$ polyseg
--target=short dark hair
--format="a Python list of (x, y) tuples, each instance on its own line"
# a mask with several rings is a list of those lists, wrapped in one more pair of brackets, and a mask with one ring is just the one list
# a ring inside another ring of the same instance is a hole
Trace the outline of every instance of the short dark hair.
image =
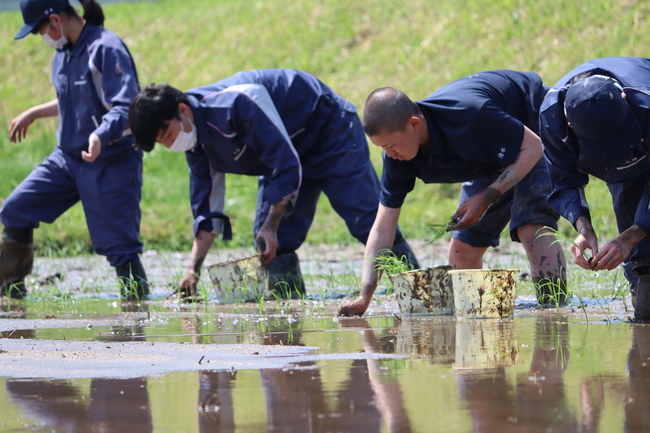
[(131, 104), (129, 112), (129, 126), (139, 148), (147, 152), (152, 151), (155, 145), (157, 137), (160, 131), (166, 129), (170, 120), (175, 119), (180, 119), (178, 112), (178, 106), (180, 102), (189, 105), (189, 100), (186, 94), (166, 84), (160, 85), (150, 84), (139, 94), (136, 97)]
[(371, 137), (379, 134), (383, 132), (395, 132), (404, 130), (409, 119), (414, 116), (418, 116), (420, 111), (418, 107), (406, 94), (392, 87), (385, 87), (374, 90), (368, 97), (365, 103), (362, 121), (365, 133)]

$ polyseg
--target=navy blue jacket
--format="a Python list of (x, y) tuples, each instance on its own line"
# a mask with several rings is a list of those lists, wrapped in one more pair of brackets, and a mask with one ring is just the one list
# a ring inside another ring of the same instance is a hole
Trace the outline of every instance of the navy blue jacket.
[(264, 176), (264, 200), (274, 204), (298, 192), (304, 172), (309, 173), (314, 167), (327, 161), (328, 149), (320, 146), (318, 140), (319, 133), (340, 110), (356, 112), (356, 108), (312, 75), (301, 71), (285, 69), (268, 69), (240, 72), (216, 83), (193, 89), (187, 92), (197, 129), (198, 145), (186, 153), (190, 173), (191, 203), (195, 221), (202, 230), (215, 231), (204, 220), (210, 215), (223, 210), (224, 192), (223, 173)]
[(423, 100), (416, 102), (425, 117), (430, 137), (430, 153), (427, 157), (420, 152), (413, 160), (403, 161), (389, 158), (384, 151), (383, 162), (381, 204), (395, 209), (402, 206), (405, 196), (414, 188), (416, 178), (422, 179), (424, 183), (453, 183), (474, 180), (496, 174), (515, 161), (520, 151), (524, 134), (524, 125), (536, 133), (540, 105), (547, 89), (538, 75), (531, 72), (519, 72), (507, 70), (496, 70), (474, 74), (445, 85)]
[(57, 140), (61, 149), (76, 158), (81, 158), (81, 150), (88, 150), (88, 139), (91, 133), (96, 133), (102, 141), (102, 151), (97, 161), (105, 159), (118, 152), (130, 150), (134, 140), (128, 128), (128, 112), (130, 104), (140, 90), (135, 64), (126, 46), (116, 35), (105, 28), (86, 23), (74, 47), (70, 43), (61, 50), (57, 50), (52, 61), (52, 81), (57, 93), (59, 116), (59, 125), (57, 133)]
[[(630, 163), (613, 161), (607, 164), (594, 160), (585, 152), (581, 152), (578, 139), (568, 126), (564, 112), (564, 100), (572, 79), (577, 75), (588, 72), (610, 76), (618, 80), (624, 89), (627, 101), (644, 131), (646, 144), (650, 136), (648, 116), (650, 108), (650, 59), (625, 57), (599, 58), (585, 63), (574, 69), (559, 80), (553, 89), (547, 94), (540, 111), (540, 133), (544, 146), (544, 156), (546, 161), (553, 190), (549, 198), (549, 203), (557, 212), (573, 224), (581, 216), (591, 217), (584, 194), (584, 188), (592, 175), (609, 183), (621, 182), (642, 174), (650, 173), (650, 166), (647, 155), (647, 148), (642, 145), (636, 152), (641, 152), (640, 156)], [(641, 220), (634, 222), (650, 234), (650, 213), (646, 211)]]

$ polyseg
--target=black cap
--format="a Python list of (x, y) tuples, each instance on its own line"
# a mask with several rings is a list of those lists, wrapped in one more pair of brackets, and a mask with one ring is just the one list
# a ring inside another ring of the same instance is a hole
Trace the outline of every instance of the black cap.
[(71, 6), (70, 5), (68, 0), (21, 0), (20, 3), (24, 24), (17, 34), (15, 35), (14, 39), (21, 39), (33, 31), (40, 22), (54, 13), (58, 13)]
[(585, 78), (572, 85), (566, 93), (565, 108), (567, 120), (580, 141), (580, 147), (599, 160), (608, 160), (623, 156), (631, 151), (642, 140), (642, 130), (634, 114), (621, 94), (622, 90), (621, 86), (612, 78), (600, 75)]

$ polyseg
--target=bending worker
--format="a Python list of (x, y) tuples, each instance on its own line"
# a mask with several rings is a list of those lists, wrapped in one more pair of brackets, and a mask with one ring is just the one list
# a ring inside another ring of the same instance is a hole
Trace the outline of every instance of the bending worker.
[[(376, 214), (379, 192), (379, 181), (369, 158), (368, 145), (355, 107), (307, 72), (284, 69), (241, 71), (226, 79), (184, 93), (168, 85), (153, 85), (146, 88), (133, 102), (130, 113), (130, 125), (138, 143), (144, 151), (151, 151), (157, 142), (173, 151), (185, 153), (190, 170), (191, 202), (194, 219), (194, 240), (191, 265), (179, 285), (184, 294), (194, 294), (202, 264), (217, 234), (223, 232), (227, 221), (223, 216), (225, 189), (223, 172), (259, 176), (258, 201), (254, 226), (255, 241), (270, 276), (271, 287), (287, 297), (302, 295), (305, 291), (296, 251), (304, 241), (313, 220), (319, 195), (324, 192), (355, 238), (365, 244)], [(406, 255), (417, 265), (416, 257), (397, 229), (394, 249), (397, 254)]]
[(442, 87), (425, 99), (414, 103), (405, 94), (394, 88), (381, 88), (371, 93), (366, 102), (363, 117), (363, 126), (371, 141), (384, 150), (381, 196), (378, 214), (366, 246), (360, 298), (341, 306), (338, 313), (342, 315), (361, 315), (366, 311), (376, 287), (379, 276), (373, 261), (390, 246), (405, 197), (413, 188), (418, 177), (425, 183), (450, 183), (463, 182), (460, 205), (452, 218), (452, 236), (447, 260), (458, 269), (477, 269), (482, 267), (486, 248), (498, 246), (500, 234), (510, 220), (510, 238), (522, 243), (528, 256), (539, 302), (543, 304), (565, 303), (566, 299), (566, 277), (564, 253), (552, 236), (537, 236), (548, 231), (545, 226), (556, 228), (559, 217), (548, 205), (546, 199), (550, 190), (547, 172), (543, 162), (541, 141), (537, 134), (538, 111), (547, 89), (538, 75), (505, 70), (483, 72), (460, 79)]
[[(546, 97), (541, 107), (540, 124), (552, 189), (549, 202), (561, 215), (572, 223), (578, 233), (571, 250), (573, 261), (582, 268), (595, 271), (612, 270), (622, 264), (625, 275), (630, 284), (636, 320), (642, 322), (650, 321), (650, 244), (646, 236), (650, 229), (650, 164), (646, 139), (650, 139), (650, 92), (650, 59), (623, 57), (600, 58), (584, 63), (562, 77)], [(598, 237), (593, 226), (584, 190), (589, 181), (589, 175), (605, 181), (611, 193), (619, 235), (599, 248)]]

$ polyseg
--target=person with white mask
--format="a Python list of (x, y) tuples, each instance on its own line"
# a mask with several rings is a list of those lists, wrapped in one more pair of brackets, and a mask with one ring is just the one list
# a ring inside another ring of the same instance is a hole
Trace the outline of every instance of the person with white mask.
[(24, 111), (11, 122), (9, 133), (11, 142), (20, 142), (26, 137), (29, 127), (36, 119), (58, 116), (57, 147), (7, 197), (0, 213), (3, 230), (0, 252), (0, 295), (20, 299), (26, 295), (25, 278), (31, 271), (34, 257), (33, 232), (41, 222), (51, 223), (77, 202), (82, 202), (93, 247), (98, 254), (104, 255), (117, 272), (122, 299), (141, 299), (150, 292), (144, 269), (139, 257), (144, 247), (139, 239), (141, 214), (140, 205), (142, 182), (142, 151), (136, 148), (128, 127), (128, 112), (130, 103), (140, 91), (135, 63), (125, 44), (113, 33), (103, 28), (104, 12), (96, 0), (80, 0), (84, 13), (81, 17), (67, 0), (21, 0), (20, 5), (24, 22), (14, 39), (21, 39), (30, 34), (41, 35), (44, 43), (55, 50), (52, 62), (52, 81), (58, 98)]
[[(307, 295), (296, 251), (305, 240), (314, 218), (319, 197), (322, 191), (345, 223), (351, 235), (365, 245), (376, 214), (379, 201), (379, 180), (370, 159), (369, 149), (356, 108), (316, 77), (306, 72), (292, 69), (261, 69), (240, 72), (216, 82), (183, 92), (168, 85), (149, 85), (132, 103), (129, 113), (129, 123), (138, 144), (146, 152), (153, 150), (156, 142), (175, 152), (184, 152), (190, 171), (190, 198), (194, 221), (194, 240), (190, 264), (179, 285), (181, 295), (194, 296), (203, 262), (217, 235), (222, 233), (227, 240), (230, 229), (227, 217), (223, 214), (225, 203), (224, 173), (259, 176), (257, 205), (253, 231), (255, 243), (270, 278), (269, 289), (286, 298), (297, 298)], [(418, 261), (409, 244), (397, 228), (394, 242), (389, 246), (398, 257), (405, 256), (414, 267), (418, 267)]]

